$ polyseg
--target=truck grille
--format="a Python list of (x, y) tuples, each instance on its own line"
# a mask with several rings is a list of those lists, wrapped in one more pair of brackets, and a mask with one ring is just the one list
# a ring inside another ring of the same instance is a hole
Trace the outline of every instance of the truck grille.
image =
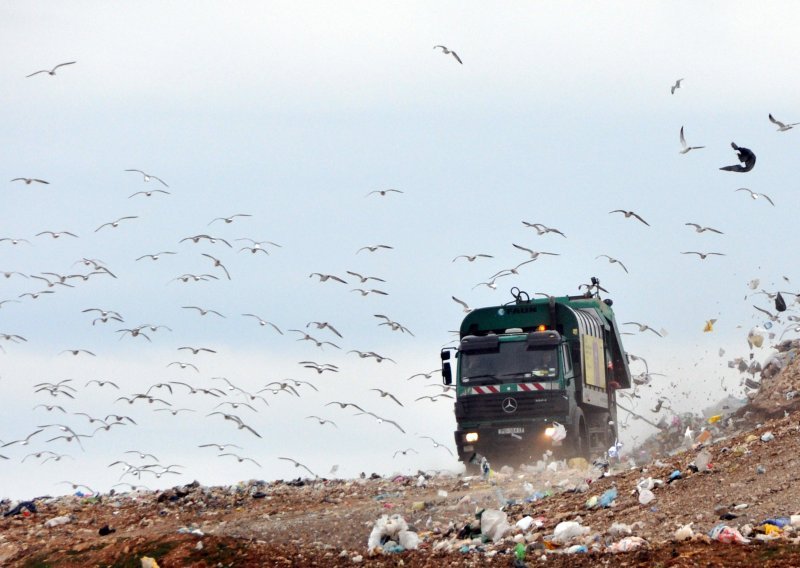
[[(522, 394), (522, 392), (464, 396), (455, 403), (455, 412), (457, 421), (464, 421), (511, 420), (517, 418), (529, 418), (541, 416), (566, 415), (569, 411), (569, 402), (566, 396), (566, 390), (543, 391)], [(512, 403), (516, 403), (516, 409), (511, 412)], [(511, 398), (513, 402), (506, 400)]]

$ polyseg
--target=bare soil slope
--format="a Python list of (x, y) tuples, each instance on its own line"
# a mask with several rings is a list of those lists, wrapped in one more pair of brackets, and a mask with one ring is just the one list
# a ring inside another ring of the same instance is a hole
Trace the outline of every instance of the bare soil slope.
[[(0, 566), (94, 566), (139, 567), (143, 556), (153, 557), (161, 567), (206, 566), (511, 566), (514, 560), (515, 534), (526, 544), (526, 565), (571, 566), (623, 565), (631, 566), (800, 566), (800, 535), (788, 526), (767, 541), (754, 538), (765, 520), (800, 513), (800, 413), (775, 418), (706, 446), (713, 457), (709, 471), (696, 473), (691, 466), (700, 447), (659, 459), (644, 468), (622, 467), (594, 480), (591, 470), (537, 471), (531, 468), (493, 475), (490, 479), (436, 476), (419, 478), (254, 482), (228, 487), (181, 486), (168, 491), (36, 500), (36, 514), (22, 512), (0, 519)], [(366, 543), (375, 521), (383, 515), (400, 514), (421, 538), (419, 549), (384, 554), (368, 552)], [(577, 519), (592, 532), (582, 541), (594, 553), (560, 554), (568, 547), (553, 542), (551, 536), (558, 522)], [(500, 542), (485, 541), (478, 534), (477, 510), (498, 508), (502, 502), (512, 529)], [(614, 523), (631, 525), (632, 534), (646, 539), (647, 545), (638, 551), (613, 554), (605, 549), (622, 537), (609, 531)], [(707, 535), (712, 528), (722, 522), (747, 532), (747, 525), (755, 529), (750, 544), (730, 544), (712, 541)], [(636, 489), (637, 481), (648, 477), (666, 481), (676, 469), (683, 478), (654, 489), (655, 501), (641, 506)], [(612, 507), (587, 509), (586, 501), (615, 486), (619, 495)], [(692, 522), (696, 538), (680, 544), (673, 540), (674, 529)], [(543, 526), (522, 532), (513, 525), (527, 515), (539, 519)], [(70, 522), (49, 528), (44, 522), (66, 515)], [(533, 501), (533, 491), (551, 495)], [(99, 529), (106, 527), (115, 531), (102, 537)], [(775, 438), (764, 442), (761, 436), (770, 431)]]

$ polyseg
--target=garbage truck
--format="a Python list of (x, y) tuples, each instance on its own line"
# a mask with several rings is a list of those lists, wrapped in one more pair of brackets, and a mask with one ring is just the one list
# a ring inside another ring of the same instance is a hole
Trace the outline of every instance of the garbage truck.
[(457, 425), (454, 435), (459, 459), (469, 468), (485, 458), (493, 464), (502, 463), (514, 465), (540, 459), (549, 450), (561, 458), (578, 457), (591, 458), (605, 454), (617, 441), (617, 419), (616, 390), (631, 388), (631, 375), (610, 299), (601, 299), (599, 280), (593, 278), (584, 295), (534, 298), (516, 288), (512, 289), (513, 300), (507, 304), (471, 310), (460, 325), (458, 347), (444, 347), (441, 352), (443, 383), (455, 387), (454, 411)]

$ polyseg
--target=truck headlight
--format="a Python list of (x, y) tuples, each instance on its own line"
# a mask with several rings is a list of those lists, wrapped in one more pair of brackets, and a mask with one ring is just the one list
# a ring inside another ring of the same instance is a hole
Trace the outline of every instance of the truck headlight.
[(465, 434), (465, 442), (470, 443), (474, 443), (478, 441), (479, 437), (479, 436), (477, 432), (470, 432)]
[(550, 426), (545, 429), (545, 436), (552, 438), (556, 430), (555, 426)]

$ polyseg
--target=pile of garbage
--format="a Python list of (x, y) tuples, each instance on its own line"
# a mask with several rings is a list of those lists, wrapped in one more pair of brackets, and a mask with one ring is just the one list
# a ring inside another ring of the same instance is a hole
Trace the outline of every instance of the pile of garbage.
[(800, 400), (800, 349), (800, 340), (794, 339), (792, 340), (785, 340), (773, 346), (776, 352), (765, 361), (760, 372), (760, 383), (747, 385), (754, 389), (749, 396), (750, 400), (750, 406), (755, 410), (772, 414), (795, 408)]

